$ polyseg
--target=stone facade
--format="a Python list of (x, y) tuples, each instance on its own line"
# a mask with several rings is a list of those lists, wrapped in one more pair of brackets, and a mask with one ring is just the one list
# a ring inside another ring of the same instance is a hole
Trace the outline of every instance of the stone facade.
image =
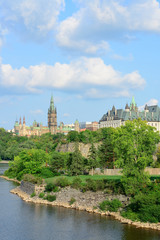
[(32, 126), (26, 126), (25, 116), (24, 118), (23, 116), (23, 125), (20, 117), (19, 123), (17, 120), (15, 123), (13, 132), (17, 135), (20, 136), (25, 136), (29, 137), (33, 135), (40, 136), (43, 134), (48, 133), (50, 132), (51, 134), (62, 133), (66, 135), (69, 131), (73, 131), (74, 130), (79, 132), (79, 123), (77, 119), (74, 124), (72, 124), (64, 125), (63, 122), (61, 122), (59, 128), (57, 125), (57, 110), (54, 105), (53, 96), (52, 96), (50, 101), (50, 105), (48, 111), (48, 126), (43, 126), (43, 124), (42, 123), (38, 123), (35, 121), (34, 121)]
[(138, 110), (138, 109), (133, 96), (130, 106), (127, 103), (124, 110), (122, 109), (116, 109), (114, 105), (112, 108), (112, 110), (110, 110), (105, 114), (103, 116), (99, 122), (99, 128), (108, 127), (113, 127), (115, 128), (125, 124), (126, 121), (140, 118), (145, 121), (147, 121), (147, 124), (151, 126), (155, 127), (156, 130), (160, 132), (160, 109), (158, 105), (150, 106), (145, 105), (144, 110), (142, 111)]

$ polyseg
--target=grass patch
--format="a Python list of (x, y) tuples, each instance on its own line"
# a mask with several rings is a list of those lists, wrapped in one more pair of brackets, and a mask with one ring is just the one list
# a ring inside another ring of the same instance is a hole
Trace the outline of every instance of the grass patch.
[[(86, 179), (99, 180), (104, 180), (102, 179), (111, 180), (120, 180), (121, 178), (121, 176), (114, 176), (98, 175), (92, 175), (94, 176), (88, 175), (80, 175), (77, 177), (80, 178), (82, 182), (81, 182), (82, 184), (86, 182)], [(55, 182), (59, 179), (57, 178), (61, 178), (61, 176), (56, 176), (54, 177), (45, 179), (46, 184), (47, 183), (51, 183), (55, 184)], [(72, 184), (75, 178), (77, 178), (76, 176), (64, 176), (64, 178), (68, 179), (71, 184)]]

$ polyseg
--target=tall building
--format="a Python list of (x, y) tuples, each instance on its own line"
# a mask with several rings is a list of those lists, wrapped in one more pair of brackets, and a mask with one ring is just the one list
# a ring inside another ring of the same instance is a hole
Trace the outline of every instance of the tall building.
[(114, 105), (111, 110), (108, 110), (108, 112), (102, 116), (102, 117), (99, 122), (99, 128), (108, 127), (115, 127), (113, 128), (119, 127), (122, 125), (124, 125), (127, 120), (132, 120), (140, 118), (145, 121), (147, 121), (147, 124), (156, 128), (156, 130), (160, 132), (160, 109), (158, 105), (149, 106), (145, 105), (144, 110), (140, 111), (138, 108), (136, 103), (134, 97), (133, 97), (130, 105), (126, 104), (125, 109), (116, 109)]
[(57, 111), (55, 107), (54, 108), (54, 103), (53, 96), (51, 96), (50, 105), (49, 109), (48, 110), (48, 126), (49, 130), (51, 133), (52, 134), (56, 134), (57, 132)]
[(43, 124), (41, 123), (37, 123), (35, 120), (32, 125), (33, 126), (27, 126), (26, 124), (25, 117), (23, 117), (23, 123), (22, 125), (21, 116), (18, 123), (17, 119), (14, 125), (14, 129), (13, 131), (16, 135), (21, 136), (27, 136), (29, 137), (33, 135), (41, 136), (43, 134), (48, 133), (50, 132), (51, 134), (62, 133), (66, 135), (69, 131), (73, 131), (74, 130), (79, 132), (79, 123), (77, 119), (75, 122), (75, 124), (71, 124), (65, 125), (61, 122), (59, 128), (57, 125), (57, 110), (54, 104), (53, 96), (51, 96), (50, 105), (48, 109), (48, 126), (43, 126)]

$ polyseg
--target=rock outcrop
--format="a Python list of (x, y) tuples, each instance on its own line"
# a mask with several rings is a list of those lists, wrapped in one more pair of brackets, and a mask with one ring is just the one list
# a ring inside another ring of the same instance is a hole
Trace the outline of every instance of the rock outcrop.
[[(29, 197), (31, 196), (22, 190), (20, 186), (10, 191), (11, 193), (16, 194), (20, 197), (25, 201), (27, 202), (31, 202), (37, 204), (44, 204), (54, 206), (59, 206), (67, 208), (72, 208), (78, 210), (82, 210), (91, 213), (99, 214), (107, 216), (111, 216), (120, 221), (124, 224), (129, 224), (139, 228), (148, 228), (156, 230), (160, 230), (160, 223), (157, 224), (153, 223), (148, 223), (134, 222), (131, 220), (123, 218), (120, 214), (120, 212), (111, 212), (107, 211), (103, 212), (99, 209), (96, 207), (100, 204), (98, 203), (102, 201), (107, 197), (111, 200), (118, 197), (122, 202), (124, 204), (128, 204), (126, 203), (130, 200), (128, 198), (122, 195), (113, 196), (104, 194), (103, 192), (95, 192), (97, 193), (90, 192), (82, 193), (79, 191), (75, 189), (73, 189), (69, 187), (63, 189), (62, 188), (60, 192), (54, 193), (53, 194), (57, 196), (56, 201), (51, 202), (42, 199), (37, 196), (33, 197)], [(71, 198), (75, 198), (75, 202), (71, 205), (70, 202)], [(38, 192), (35, 186), (35, 191), (39, 193), (39, 189)], [(39, 187), (42, 189), (44, 186)]]

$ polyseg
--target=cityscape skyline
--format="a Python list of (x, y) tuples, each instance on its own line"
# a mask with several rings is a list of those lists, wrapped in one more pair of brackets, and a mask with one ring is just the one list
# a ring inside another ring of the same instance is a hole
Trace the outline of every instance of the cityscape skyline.
[(158, 67), (160, 46), (159, 42), (160, 38), (160, 1), (156, 0), (90, 0), (86, 1), (82, 0), (75, 0), (68, 2), (64, 0), (17, 0), (16, 2), (9, 0), (1, 1), (0, 4), (1, 11), (0, 16), (0, 126), (6, 129), (12, 129), (16, 118), (26, 116), (26, 121), (30, 126), (34, 120), (47, 124), (46, 112), (52, 92), (57, 110), (58, 122), (71, 123), (77, 119), (81, 122), (88, 121), (98, 121), (104, 113), (111, 109), (114, 104), (117, 108), (121, 108), (131, 101), (132, 96), (134, 96), (139, 107), (143, 108), (146, 103), (149, 105), (156, 105), (160, 100), (159, 92), (160, 80), (160, 70)]

